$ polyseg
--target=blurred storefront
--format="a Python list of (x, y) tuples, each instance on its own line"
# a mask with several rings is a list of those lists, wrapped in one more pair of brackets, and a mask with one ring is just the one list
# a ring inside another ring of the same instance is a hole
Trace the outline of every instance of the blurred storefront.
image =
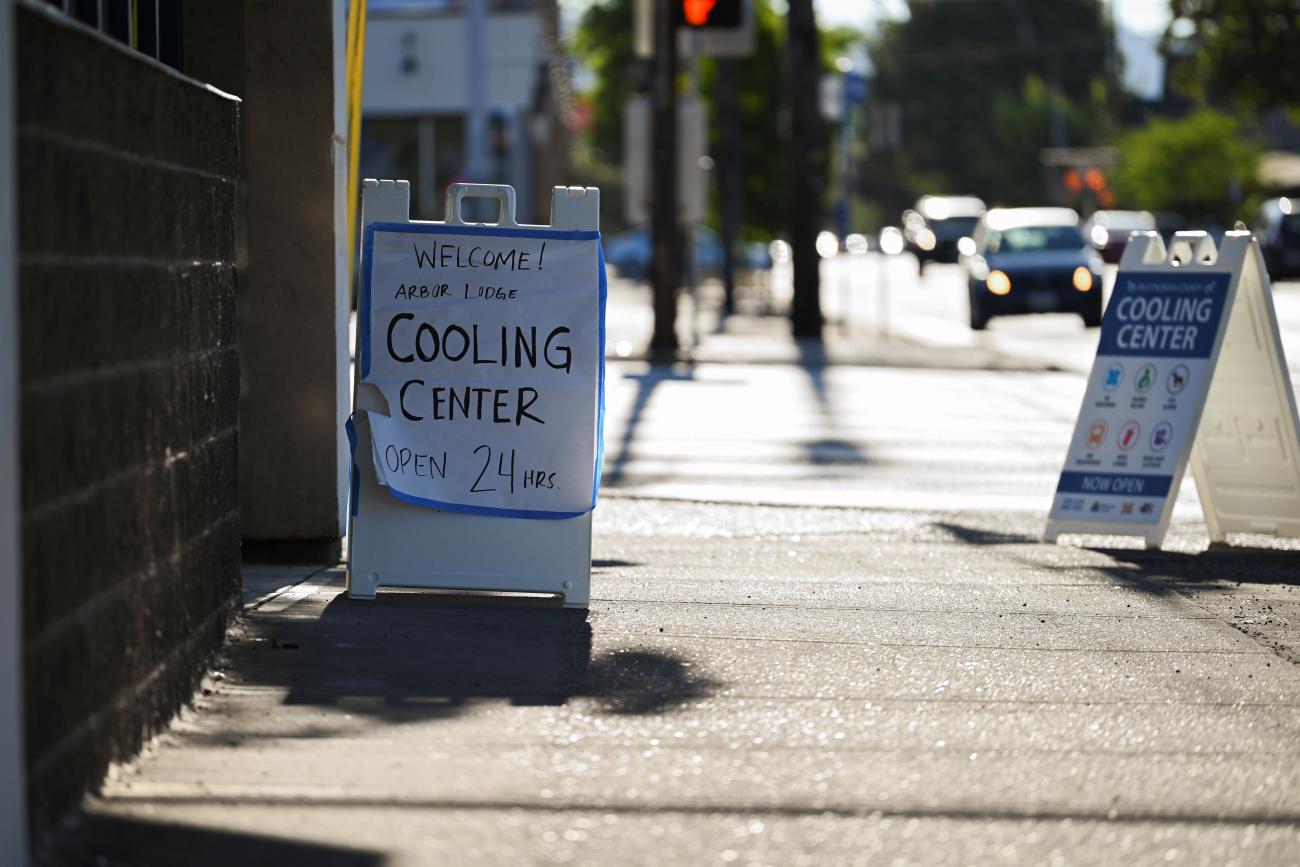
[[(412, 216), (421, 219), (443, 219), (443, 193), (450, 182), (468, 180), (511, 184), (517, 190), (520, 219), (535, 213), (533, 186), (537, 149), (533, 136), (537, 82), (546, 61), (539, 4), (526, 0), (492, 0), (484, 3), (481, 33), (477, 33), (470, 4), (456, 0), (369, 0), (367, 22), (361, 176), (410, 179), (412, 186)], [(476, 167), (470, 155), (476, 111), (483, 126), (483, 152)], [(482, 39), (483, 54), (474, 50), (475, 39)]]

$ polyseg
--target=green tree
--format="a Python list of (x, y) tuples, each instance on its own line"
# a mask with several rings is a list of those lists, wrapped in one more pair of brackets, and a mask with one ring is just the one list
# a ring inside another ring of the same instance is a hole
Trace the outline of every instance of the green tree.
[(1109, 139), (1112, 127), (1105, 92), (1099, 81), (1093, 81), (1090, 94), (1074, 103), (1055, 93), (1039, 75), (1032, 73), (1025, 77), (1019, 92), (995, 94), (989, 109), (989, 147), (969, 154), (972, 172), (979, 177), (996, 178), (995, 192), (984, 196), (991, 203), (1002, 204), (1039, 203), (1043, 197), (1043, 175), (1039, 162), (1039, 150), (1045, 146), (1046, 131), (1055, 123), (1062, 125), (1068, 141), (1079, 145)]
[(912, 197), (920, 193), (971, 192), (1008, 205), (1040, 202), (1043, 193), (1038, 151), (1043, 147), (1092, 145), (1105, 139), (1120, 72), (1112, 27), (1100, 0), (1059, 0), (1031, 3), (1008, 0), (909, 0), (909, 18), (884, 23), (869, 48), (876, 72), (873, 98), (900, 105), (903, 121), (902, 150), (885, 158), (898, 190)]
[[(744, 228), (750, 236), (767, 237), (784, 234), (787, 195), (785, 173), (788, 132), (786, 97), (785, 19), (775, 11), (770, 0), (755, 0), (755, 50), (750, 56), (739, 60), (740, 95), (738, 124), (742, 141)], [(605, 186), (614, 180), (622, 159), (622, 127), (625, 102), (646, 80), (646, 65), (633, 55), (633, 0), (605, 0), (590, 5), (581, 17), (573, 45), (574, 52), (591, 71), (596, 82), (591, 94), (594, 120), (584, 143), (590, 151), (577, 161), (587, 177), (600, 177)], [(717, 113), (714, 107), (716, 64), (707, 58), (700, 62), (700, 92), (709, 110), (711, 147), (718, 142)], [(840, 33), (822, 43), (832, 51), (842, 46), (849, 36)], [(824, 52), (826, 69), (835, 54)]]
[[(787, 195), (785, 173), (788, 139), (786, 94), (785, 21), (763, 0), (755, 3), (756, 28), (754, 53), (738, 62), (740, 100), (738, 105), (744, 213), (743, 224), (748, 234), (768, 238), (784, 234)], [(709, 104), (711, 150), (717, 154), (720, 131), (713, 99), (716, 89), (717, 63), (707, 59), (701, 63), (701, 89)]]
[(1210, 219), (1222, 226), (1231, 226), (1234, 220), (1245, 215), (1244, 203), (1254, 189), (1259, 150), (1245, 135), (1242, 123), (1230, 116), (1210, 109), (1201, 109), (1182, 119), (1154, 119), (1144, 127), (1124, 135), (1120, 142), (1124, 162), (1113, 172), (1113, 183), (1121, 201), (1131, 206), (1154, 211), (1173, 211), (1195, 221)]
[(647, 74), (645, 64), (637, 60), (633, 52), (633, 0), (606, 0), (591, 4), (583, 13), (573, 43), (575, 53), (594, 75), (595, 86), (591, 95), (593, 110), (592, 126), (586, 138), (595, 160), (614, 166), (621, 164), (623, 110), (627, 100)]
[(1173, 59), (1172, 74), (1175, 85), (1195, 98), (1211, 103), (1229, 101), (1246, 110), (1284, 106), (1300, 112), (1300, 57), (1296, 54), (1300, 41), (1300, 4), (1293, 0), (1169, 0), (1173, 21), (1164, 42), (1165, 53)]

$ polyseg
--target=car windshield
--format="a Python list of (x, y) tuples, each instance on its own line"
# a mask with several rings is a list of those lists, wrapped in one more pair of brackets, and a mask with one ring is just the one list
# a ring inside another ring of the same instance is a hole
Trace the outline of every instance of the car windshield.
[(1127, 212), (1110, 212), (1107, 220), (1098, 220), (1098, 223), (1114, 231), (1144, 230), (1153, 228), (1153, 221), (1144, 214)]
[(944, 240), (954, 240), (963, 236), (972, 234), (978, 221), (978, 217), (956, 217), (933, 221), (931, 226), (937, 237)]
[(1028, 252), (1046, 250), (1078, 249), (1086, 245), (1079, 228), (1072, 226), (1061, 226), (1026, 226), (1010, 228), (1000, 231), (989, 231), (987, 249), (991, 252)]

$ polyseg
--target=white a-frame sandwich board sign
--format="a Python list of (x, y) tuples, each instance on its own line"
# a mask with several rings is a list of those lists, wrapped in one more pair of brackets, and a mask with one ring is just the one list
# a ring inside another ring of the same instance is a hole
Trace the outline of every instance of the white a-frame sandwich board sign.
[[(350, 596), (372, 598), (380, 586), (559, 594), (567, 607), (587, 607), (590, 594), (591, 516), (600, 475), (604, 382), (605, 274), (598, 229), (600, 192), (595, 188), (554, 188), (551, 226), (520, 226), (515, 220), (514, 189), (500, 185), (454, 184), (447, 189), (446, 223), (409, 221), (409, 182), (367, 180), (363, 184), (362, 243), (352, 416), (347, 425), (352, 447), (347, 583)], [(501, 206), (497, 224), (468, 223), (461, 218), (464, 198), (489, 197)]]
[(1246, 231), (1227, 232), (1218, 251), (1205, 232), (1176, 233), (1168, 253), (1158, 233), (1136, 233), (1127, 244), (1102, 326), (1098, 349), (1046, 528), (1047, 542), (1067, 533), (1140, 535), (1150, 549), (1162, 545), (1189, 457), (1211, 542), (1224, 543), (1231, 532), (1300, 537), (1300, 421), (1280, 341), (1269, 279), (1256, 239)]

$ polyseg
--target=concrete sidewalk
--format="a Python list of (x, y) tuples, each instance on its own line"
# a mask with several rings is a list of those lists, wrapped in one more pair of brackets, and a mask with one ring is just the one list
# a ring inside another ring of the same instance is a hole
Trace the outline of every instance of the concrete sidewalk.
[(250, 609), (207, 696), (145, 755), (109, 780), (63, 864), (742, 863), (1293, 864), (1300, 855), (1300, 678), (1296, 667), (1174, 589), (1181, 582), (1211, 594), (1227, 582), (1292, 572), (1293, 554), (1196, 558), (1198, 576), (1188, 578), (1183, 555), (1037, 545), (1021, 517), (729, 506), (630, 500), (607, 501), (597, 514), (595, 600), (589, 617), (561, 609), (487, 605), (424, 594), (390, 593), (371, 603), (345, 599), (338, 569), (321, 571)]
[[(788, 361), (694, 365), (685, 380), (668, 368), (620, 367), (611, 385), (611, 479), (595, 517), (593, 603), (589, 614), (531, 603), (391, 591), (370, 602), (347, 600), (338, 568), (246, 569), (247, 611), (201, 698), (142, 757), (116, 770), (46, 862), (65, 865), (256, 864), (1124, 864), (1300, 864), (1299, 554), (1288, 544), (1253, 538), (1253, 548), (1205, 551), (1204, 528), (1184, 513), (1163, 552), (1147, 552), (1109, 538), (1070, 548), (1039, 544), (1044, 512), (1031, 506), (1063, 450), (1073, 386), (1065, 374), (865, 368), (848, 377), (797, 355)], [(984, 439), (995, 437), (1031, 471), (1006, 483), (1031, 489), (1026, 509), (945, 507), (948, 490), (990, 494), (1008, 463), (979, 456)], [(923, 479), (908, 507), (823, 506), (827, 491), (903, 487)], [(1000, 390), (998, 417), (983, 422), (962, 399), (974, 386)], [(742, 410), (751, 393), (780, 396), (762, 432)], [(889, 394), (889, 413), (861, 410)], [(665, 386), (643, 396), (639, 376)]]

